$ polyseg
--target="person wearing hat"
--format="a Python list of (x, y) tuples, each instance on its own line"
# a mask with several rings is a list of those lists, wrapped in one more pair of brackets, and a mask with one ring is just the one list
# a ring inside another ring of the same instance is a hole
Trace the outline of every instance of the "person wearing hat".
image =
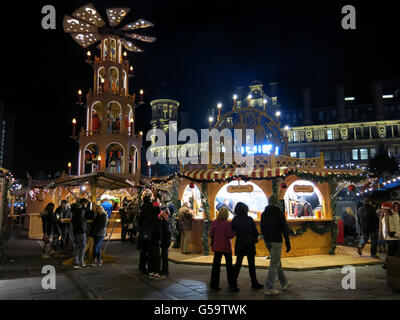
[(399, 214), (395, 211), (393, 209), (392, 203), (388, 202), (382, 203), (381, 209), (384, 215), (382, 221), (382, 230), (383, 238), (386, 240), (388, 248), (387, 252), (387, 256), (395, 256), (399, 248), (400, 234), (400, 227)]
[(362, 256), (362, 251), (369, 239), (371, 239), (371, 256), (377, 258), (377, 249), (379, 226), (379, 219), (375, 211), (372, 206), (372, 199), (367, 197), (368, 198), (364, 198), (364, 205), (358, 209), (358, 216), (360, 225), (361, 235), (361, 239), (357, 249), (360, 256)]

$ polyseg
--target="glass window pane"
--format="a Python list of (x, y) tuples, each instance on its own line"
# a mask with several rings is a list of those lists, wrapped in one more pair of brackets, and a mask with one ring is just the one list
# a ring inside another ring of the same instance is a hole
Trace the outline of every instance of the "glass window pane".
[(358, 160), (358, 149), (353, 149), (352, 152), (352, 160)]
[(290, 152), (290, 157), (295, 158), (297, 157), (297, 152)]
[(360, 149), (360, 156), (361, 160), (367, 160), (368, 158), (368, 149)]

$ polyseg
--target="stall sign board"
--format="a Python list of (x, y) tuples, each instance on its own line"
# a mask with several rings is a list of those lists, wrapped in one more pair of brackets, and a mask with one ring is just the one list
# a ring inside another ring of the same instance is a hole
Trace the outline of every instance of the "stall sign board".
[(252, 185), (238, 185), (236, 186), (229, 186), (227, 189), (228, 192), (231, 193), (239, 193), (246, 192), (248, 193), (253, 192), (254, 189)]
[(294, 191), (297, 193), (312, 193), (314, 192), (314, 188), (313, 186), (305, 185), (295, 185), (294, 187)]

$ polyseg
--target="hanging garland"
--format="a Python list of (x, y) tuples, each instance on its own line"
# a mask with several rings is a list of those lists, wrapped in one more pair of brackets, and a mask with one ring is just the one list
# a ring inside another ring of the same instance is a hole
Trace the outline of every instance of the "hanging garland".
[(201, 186), (201, 194), (202, 206), (204, 210), (204, 215), (205, 215), (203, 223), (202, 236), (203, 255), (207, 256), (207, 254), (208, 256), (210, 251), (209, 242), (209, 233), (211, 225), (211, 219), (210, 215), (209, 208), (207, 193), (207, 184), (203, 183)]

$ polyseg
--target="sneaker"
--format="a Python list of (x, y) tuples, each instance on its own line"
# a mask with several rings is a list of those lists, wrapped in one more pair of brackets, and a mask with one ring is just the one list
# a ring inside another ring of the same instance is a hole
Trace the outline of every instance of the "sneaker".
[(86, 269), (89, 267), (85, 264), (83, 264), (77, 267), (80, 269)]
[(266, 289), (264, 292), (265, 295), (270, 296), (275, 295), (279, 295), (280, 291), (279, 293), (279, 290), (273, 289)]
[(357, 249), (359, 255), (362, 256), (362, 247), (358, 246)]
[(263, 285), (259, 283), (255, 284), (252, 285), (252, 289), (255, 289), (256, 290), (264, 288), (264, 285)]
[(79, 265), (75, 264), (73, 265), (73, 269), (79, 269)]
[(152, 273), (149, 275), (149, 279), (157, 280), (161, 280), (166, 279), (166, 277), (157, 273)]
[(292, 285), (292, 281), (287, 281), (286, 285), (282, 286), (282, 290), (284, 291), (288, 290), (288, 288)]

